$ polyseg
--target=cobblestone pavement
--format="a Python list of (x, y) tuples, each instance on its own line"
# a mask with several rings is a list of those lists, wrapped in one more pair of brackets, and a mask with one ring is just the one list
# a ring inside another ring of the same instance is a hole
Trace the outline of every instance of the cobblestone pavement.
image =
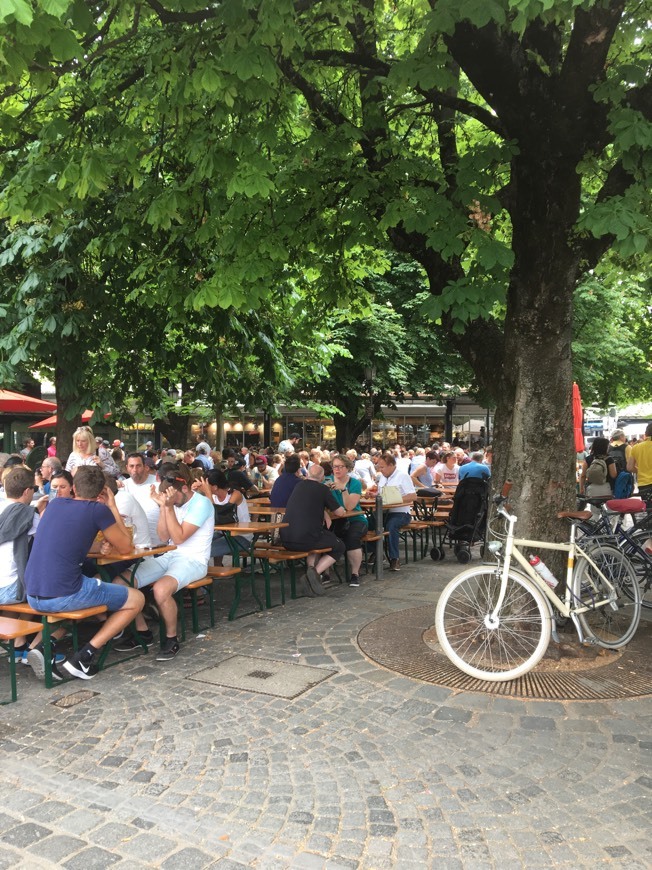
[[(651, 803), (652, 698), (607, 702), (536, 702), (460, 693), (396, 675), (367, 660), (356, 645), (357, 632), (376, 617), (432, 601), (459, 566), (448, 560), (442, 565), (427, 560), (377, 582), (364, 577), (361, 588), (332, 587), (324, 598), (304, 599), (229, 623), (223, 619), (201, 638), (189, 637), (176, 661), (156, 664), (152, 653), (107, 670), (91, 682), (71, 681), (49, 692), (21, 665), (19, 675), (19, 703), (0, 708), (3, 768), (0, 815), (0, 868), (64, 867), (73, 870), (161, 868), (315, 868), (478, 868), (652, 866)], [(334, 670), (335, 674), (291, 700), (199, 682), (188, 677), (236, 654), (283, 662)], [(51, 703), (83, 689), (98, 693), (64, 710)]]

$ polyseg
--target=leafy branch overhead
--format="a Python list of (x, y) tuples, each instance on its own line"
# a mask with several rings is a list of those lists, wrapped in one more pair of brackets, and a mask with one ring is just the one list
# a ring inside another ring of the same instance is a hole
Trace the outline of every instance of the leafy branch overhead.
[[(629, 0), (401, 0), (263, 0), (204, 4), (179, 0), (107, 0), (103, 3), (12, 0), (1, 7), (0, 219), (12, 227), (45, 222), (53, 239), (84, 215), (88, 203), (101, 204), (105, 215), (94, 222), (99, 272), (120, 274), (130, 301), (165, 300), (180, 321), (207, 310), (279, 312), (289, 332), (335, 308), (360, 313), (362, 282), (390, 267), (390, 250), (419, 264), (428, 284), (422, 314), (438, 324), (472, 372), (476, 386), (497, 405), (497, 473), (512, 476), (526, 495), (525, 526), (537, 515), (552, 531), (559, 498), (572, 498), (571, 413), (573, 298), (586, 275), (599, 267), (606, 253), (628, 271), (644, 272), (650, 263), (652, 94), (649, 36), (650, 2)], [(542, 437), (554, 461), (539, 458)]]

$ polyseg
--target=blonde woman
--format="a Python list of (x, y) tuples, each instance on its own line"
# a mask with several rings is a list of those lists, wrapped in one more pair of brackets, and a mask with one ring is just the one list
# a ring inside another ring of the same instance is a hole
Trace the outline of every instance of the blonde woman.
[(74, 476), (78, 467), (86, 465), (96, 465), (103, 469), (103, 464), (99, 457), (95, 454), (96, 446), (96, 442), (91, 428), (87, 426), (80, 426), (73, 434), (73, 440), (72, 451), (66, 463), (65, 470), (70, 472)]

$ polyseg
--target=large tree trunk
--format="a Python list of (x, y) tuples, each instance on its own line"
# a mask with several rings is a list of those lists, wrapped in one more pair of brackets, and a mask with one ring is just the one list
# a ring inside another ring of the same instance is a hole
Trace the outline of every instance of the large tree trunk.
[(69, 378), (67, 366), (60, 362), (55, 367), (55, 388), (57, 400), (57, 415), (56, 438), (57, 456), (62, 462), (64, 466), (72, 450), (73, 442), (73, 433), (81, 424), (81, 414), (77, 414), (71, 419), (66, 419), (66, 413), (75, 401), (75, 397), (66, 394), (64, 385)]
[(157, 419), (153, 420), (157, 431), (160, 432), (168, 441), (171, 447), (178, 449), (185, 450), (188, 444), (189, 422), (189, 416), (177, 414), (173, 412), (169, 412), (166, 418)]
[(369, 428), (371, 421), (370, 417), (366, 415), (361, 418), (356, 414), (353, 416), (334, 416), (333, 421), (336, 432), (336, 443), (338, 451), (344, 451), (354, 446), (359, 436)]

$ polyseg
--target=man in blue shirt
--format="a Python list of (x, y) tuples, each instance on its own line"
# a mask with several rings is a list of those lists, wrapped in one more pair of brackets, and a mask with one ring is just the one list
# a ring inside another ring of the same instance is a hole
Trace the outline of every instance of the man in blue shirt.
[(299, 474), (301, 462), (298, 454), (289, 454), (286, 458), (283, 470), (275, 482), (270, 493), (270, 506), (275, 507), (282, 508), (286, 507), (291, 494), (296, 486), (303, 481), (303, 476)]
[[(70, 674), (83, 679), (90, 679), (98, 672), (93, 661), (96, 654), (107, 642), (133, 621), (144, 605), (144, 596), (138, 590), (103, 582), (82, 574), (81, 567), (99, 531), (104, 535), (103, 553), (113, 548), (121, 555), (127, 555), (133, 548), (132, 538), (125, 527), (117, 508), (113, 494), (106, 486), (103, 471), (96, 466), (79, 466), (74, 481), (75, 498), (58, 498), (49, 503), (40, 521), (25, 572), (25, 584), (28, 602), (36, 611), (59, 612), (105, 605), (112, 612), (90, 641), (63, 663), (62, 668)], [(42, 675), (43, 661), (42, 651), (36, 648), (28, 653), (28, 661), (38, 675)], [(104, 504), (96, 501), (102, 493)]]
[(459, 467), (459, 479), (460, 481), (466, 478), (489, 479), (491, 475), (490, 467), (483, 463), (484, 456), (482, 452), (476, 452), (471, 455), (471, 461)]

